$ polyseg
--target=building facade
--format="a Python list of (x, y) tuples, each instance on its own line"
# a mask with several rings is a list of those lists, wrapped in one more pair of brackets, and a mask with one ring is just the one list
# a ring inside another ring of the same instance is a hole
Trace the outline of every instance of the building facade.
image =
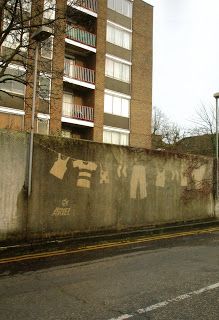
[[(152, 71), (153, 8), (153, 7), (141, 0), (89, 0), (65, 1), (44, 0), (41, 6), (53, 2), (56, 10), (43, 12), (43, 19), (53, 19), (58, 9), (65, 10), (65, 18), (58, 21), (53, 35), (41, 45), (38, 68), (38, 87), (36, 103), (35, 132), (46, 134), (57, 134), (63, 136), (136, 147), (151, 148)], [(19, 130), (30, 130), (31, 120), (33, 85), (29, 85), (33, 79), (33, 69), (29, 68), (25, 77), (29, 77), (26, 86), (13, 80), (0, 84), (0, 88), (4, 91), (0, 92), (0, 128), (7, 128)], [(11, 63), (8, 68), (9, 72), (14, 73), (22, 72), (22, 66)], [(1, 47), (1, 55), (8, 49), (6, 40)], [(34, 61), (34, 49), (31, 54), (27, 55), (27, 59)], [(32, 3), (32, 13), (36, 9)]]

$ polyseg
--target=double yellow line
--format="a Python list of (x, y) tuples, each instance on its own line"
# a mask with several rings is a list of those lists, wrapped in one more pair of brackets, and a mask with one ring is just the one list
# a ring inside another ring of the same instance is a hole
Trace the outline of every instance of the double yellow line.
[(219, 227), (211, 227), (213, 228), (202, 229), (183, 232), (177, 233), (165, 234), (154, 236), (144, 236), (132, 239), (127, 239), (120, 241), (107, 242), (99, 244), (93, 245), (81, 246), (75, 249), (66, 249), (48, 252), (44, 252), (24, 255), (6, 258), (0, 259), (0, 264), (7, 264), (15, 262), (19, 262), (27, 260), (41, 259), (51, 257), (66, 255), (77, 253), (86, 252), (104, 249), (111, 248), (121, 247), (140, 243), (151, 242), (159, 240), (176, 238), (181, 237), (195, 235), (204, 234), (219, 231)]

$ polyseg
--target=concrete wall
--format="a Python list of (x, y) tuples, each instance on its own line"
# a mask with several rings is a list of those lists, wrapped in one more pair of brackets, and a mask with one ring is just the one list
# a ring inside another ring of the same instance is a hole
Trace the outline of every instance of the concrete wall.
[(26, 169), (27, 137), (24, 133), (8, 133), (5, 131), (0, 131), (0, 240), (9, 239), (18, 239), (25, 236), (26, 228), (26, 206), (27, 204), (24, 189), (24, 185)]
[(214, 204), (212, 186), (213, 162), (211, 158), (172, 154), (142, 149), (128, 148), (85, 141), (37, 135), (34, 142), (33, 191), (28, 206), (28, 219), (24, 220), (25, 212), (25, 205), (22, 212), (18, 204), (24, 204), (22, 188), (24, 183), (26, 156), (26, 137), (17, 139), (17, 134), (1, 134), (1, 173), (2, 180), (0, 190), (2, 199), (1, 203), (0, 220), (1, 232), (0, 239), (9, 238), (15, 233), (24, 232), (25, 222), (27, 222), (28, 238), (36, 238), (66, 235), (104, 230), (118, 230), (179, 221), (184, 221), (207, 218), (214, 215)]

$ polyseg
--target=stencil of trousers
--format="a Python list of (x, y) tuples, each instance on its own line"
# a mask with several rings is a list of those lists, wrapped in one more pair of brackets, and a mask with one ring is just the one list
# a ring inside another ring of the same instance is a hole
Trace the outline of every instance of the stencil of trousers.
[(130, 184), (130, 198), (133, 199), (137, 199), (137, 191), (139, 186), (139, 190), (140, 194), (139, 193), (140, 199), (143, 199), (147, 197), (146, 182), (146, 174), (145, 167), (142, 165), (134, 165), (133, 167), (131, 179)]

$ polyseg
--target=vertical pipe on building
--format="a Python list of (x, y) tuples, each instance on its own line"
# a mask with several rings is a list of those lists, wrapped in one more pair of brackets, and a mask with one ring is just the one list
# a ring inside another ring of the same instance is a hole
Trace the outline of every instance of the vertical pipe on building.
[(32, 173), (33, 153), (33, 140), (34, 136), (35, 118), (35, 114), (36, 98), (37, 78), (38, 61), (39, 49), (39, 44), (40, 43), (36, 42), (35, 56), (34, 65), (34, 69), (33, 88), (32, 107), (31, 127), (30, 136), (29, 156), (29, 161), (28, 180), (28, 195), (30, 198), (32, 187)]
[(216, 198), (218, 201), (218, 97), (216, 97)]

